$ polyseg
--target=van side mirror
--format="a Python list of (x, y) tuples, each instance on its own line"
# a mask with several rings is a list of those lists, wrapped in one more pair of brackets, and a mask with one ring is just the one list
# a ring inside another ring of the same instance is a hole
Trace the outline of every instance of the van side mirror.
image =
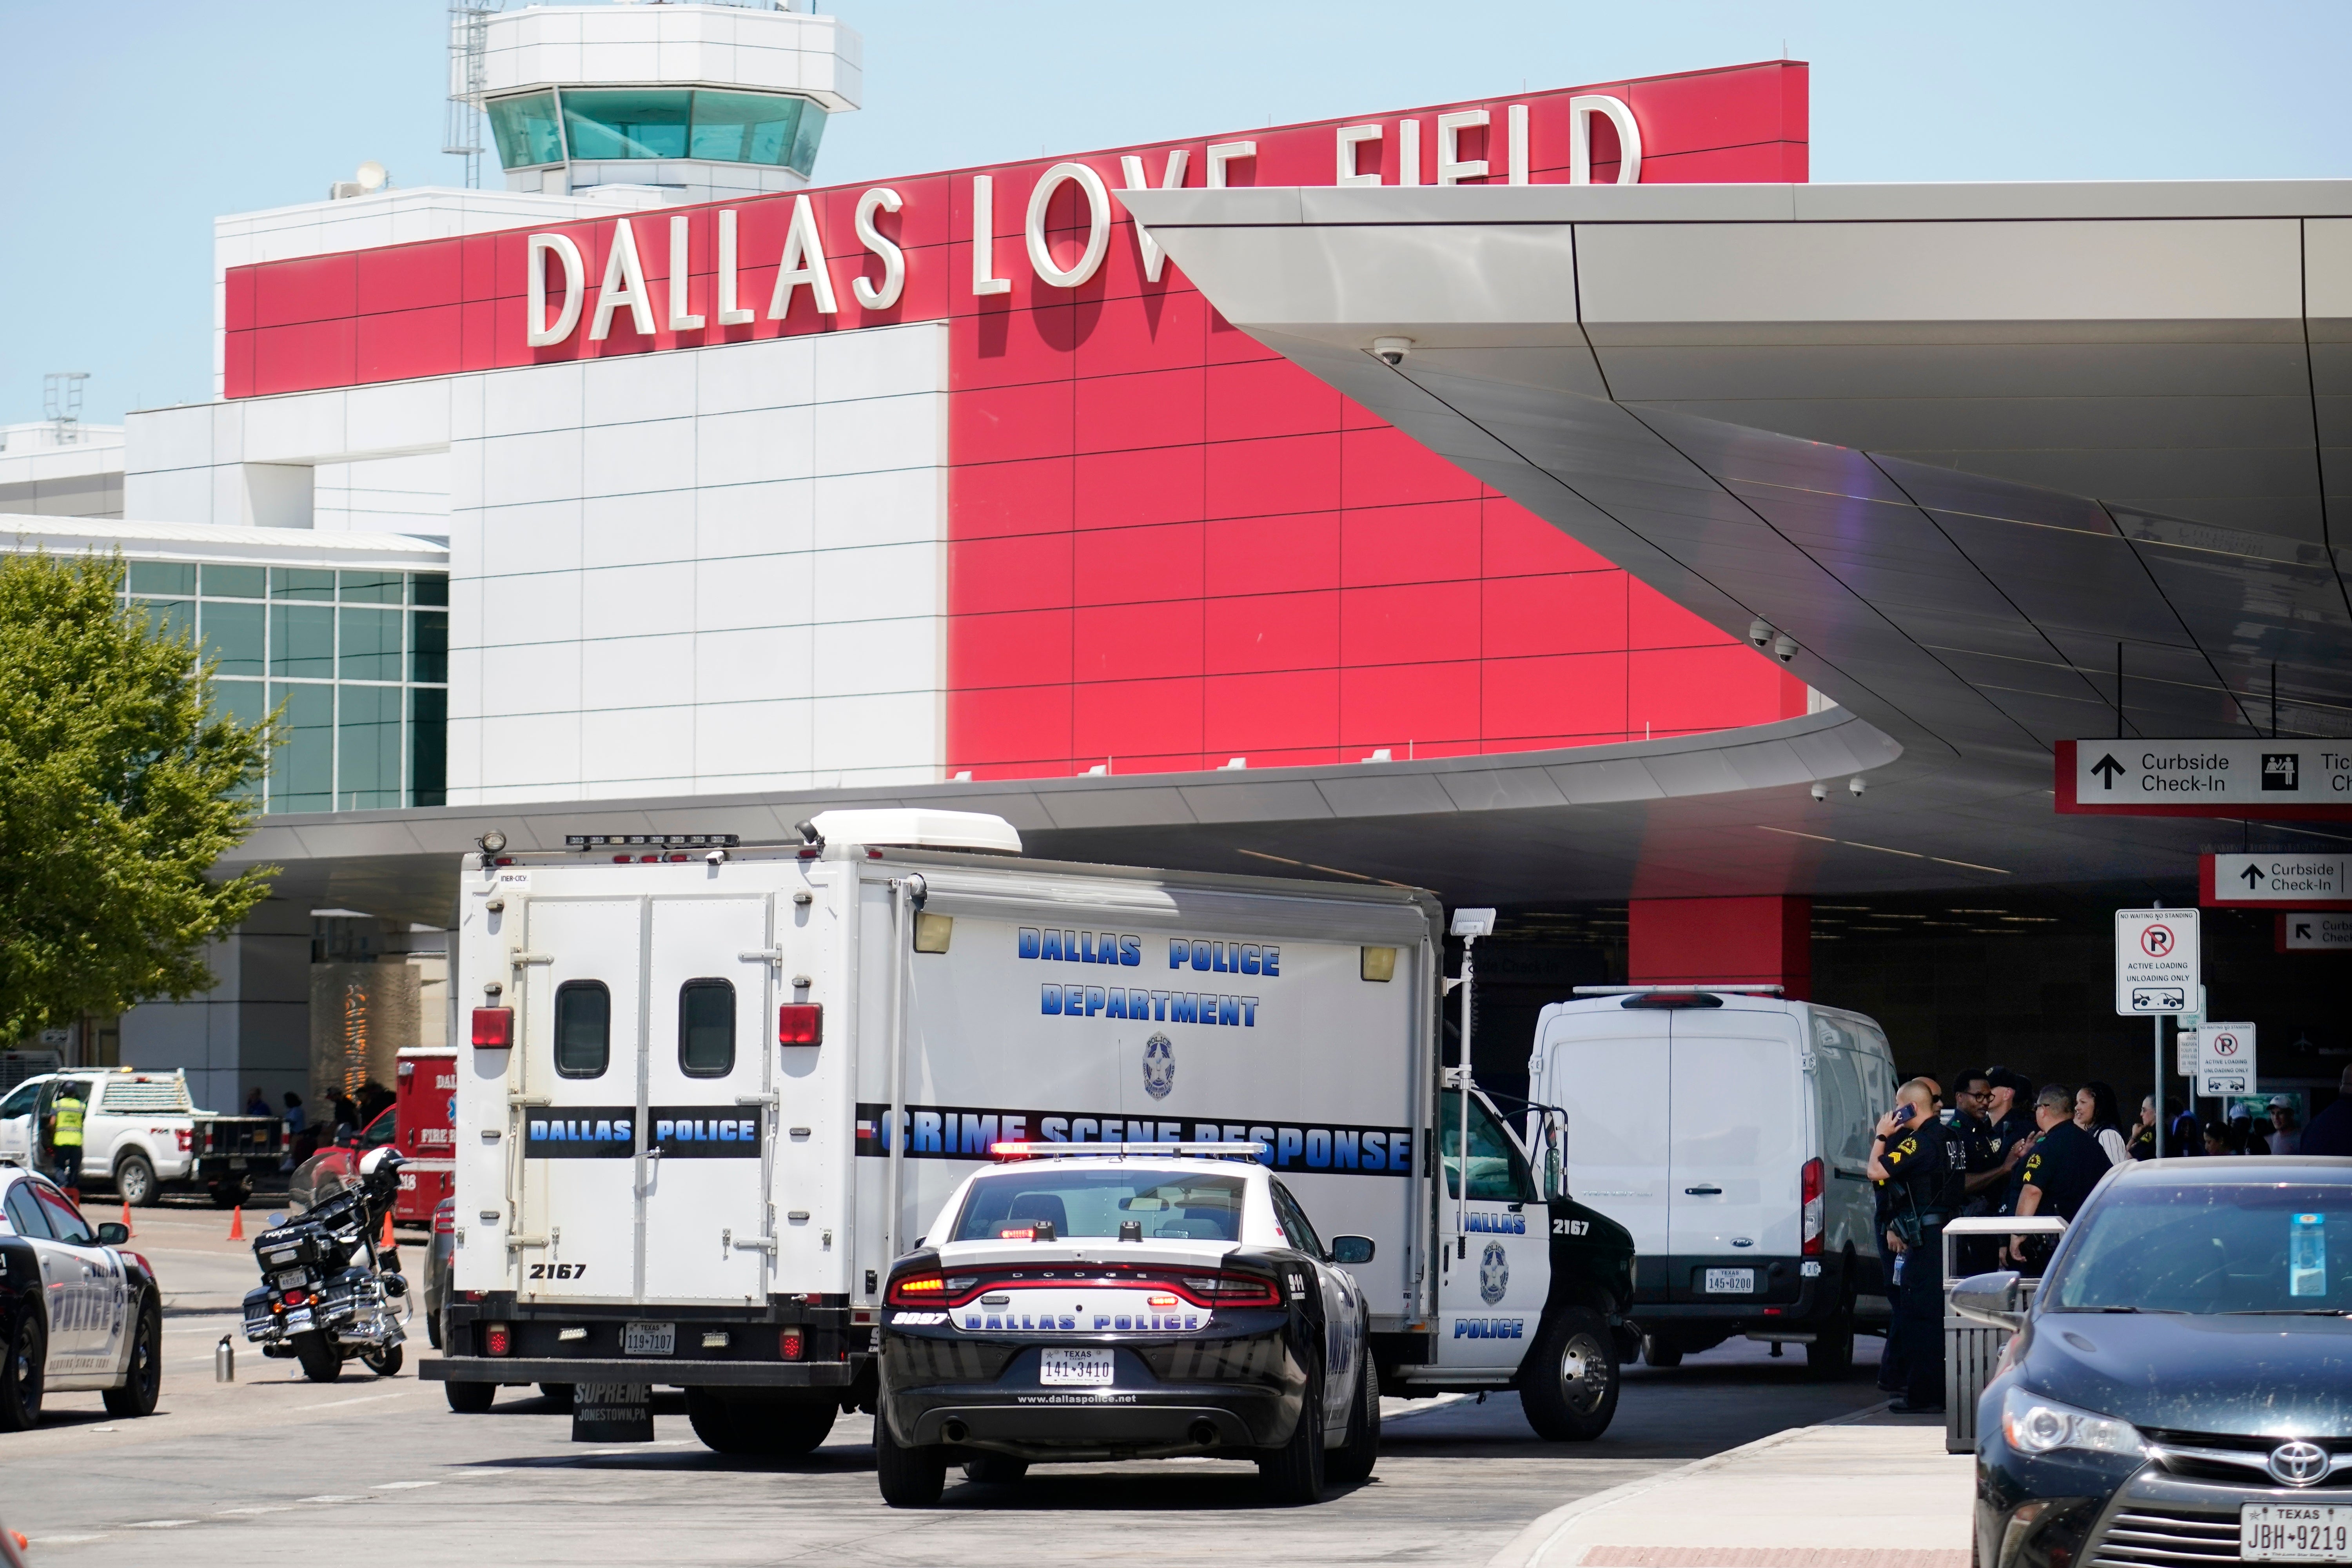
[(1951, 1306), (1955, 1313), (1972, 1321), (2014, 1333), (2022, 1328), (2026, 1317), (2021, 1277), (2017, 1271), (1998, 1271), (1969, 1277), (1958, 1282), (1951, 1290)]
[(1338, 1235), (1331, 1238), (1331, 1260), (1336, 1264), (1352, 1267), (1370, 1262), (1375, 1256), (1376, 1245), (1371, 1238), (1358, 1235)]
[(120, 1247), (131, 1239), (130, 1228), (119, 1222), (102, 1222), (97, 1228), (97, 1239), (100, 1245), (109, 1247)]

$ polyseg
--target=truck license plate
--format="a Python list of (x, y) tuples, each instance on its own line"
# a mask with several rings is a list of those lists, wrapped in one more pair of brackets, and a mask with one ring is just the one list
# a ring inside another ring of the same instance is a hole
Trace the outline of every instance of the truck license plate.
[(1752, 1294), (1755, 1288), (1755, 1270), (1751, 1268), (1708, 1268), (1704, 1272), (1704, 1291), (1708, 1294), (1722, 1294), (1726, 1293)]
[(2352, 1505), (2243, 1505), (2241, 1515), (2241, 1559), (2247, 1562), (2331, 1563), (2352, 1563)]
[(676, 1327), (675, 1323), (630, 1322), (624, 1325), (622, 1339), (623, 1352), (628, 1355), (670, 1355), (676, 1352)]
[(1049, 1385), (1108, 1385), (1114, 1382), (1114, 1352), (1107, 1349), (1047, 1348), (1042, 1351), (1041, 1383)]

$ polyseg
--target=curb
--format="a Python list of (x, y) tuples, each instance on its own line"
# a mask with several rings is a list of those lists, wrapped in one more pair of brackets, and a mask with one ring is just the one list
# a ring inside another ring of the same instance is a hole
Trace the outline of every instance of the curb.
[(1752, 1454), (1785, 1443), (1810, 1430), (1811, 1426), (1795, 1426), (1665, 1471), (1601, 1491), (1554, 1509), (1530, 1523), (1488, 1560), (1486, 1568), (1538, 1568), (1567, 1525), (1582, 1515), (1612, 1506), (1684, 1478), (1710, 1470)]

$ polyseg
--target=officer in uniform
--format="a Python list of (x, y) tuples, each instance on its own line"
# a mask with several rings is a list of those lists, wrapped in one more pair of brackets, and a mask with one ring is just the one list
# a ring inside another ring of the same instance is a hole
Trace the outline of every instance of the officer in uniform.
[[(2064, 1086), (2050, 1085), (2042, 1089), (2033, 1108), (2042, 1135), (2024, 1160), (2015, 1213), (2020, 1216), (2055, 1215), (2072, 1222), (2098, 1182), (2113, 1168), (2105, 1150), (2074, 1121), (2074, 1101)], [(2048, 1257), (2047, 1238), (2018, 1237), (2011, 1239), (2011, 1252), (2020, 1258)]]
[(68, 1079), (60, 1087), (51, 1108), (49, 1137), (54, 1179), (79, 1202), (78, 1180), (82, 1160), (86, 1104), (79, 1082)]
[(1944, 1405), (1945, 1351), (1943, 1331), (1942, 1227), (1958, 1214), (1965, 1198), (1966, 1146), (1936, 1114), (1934, 1088), (1928, 1079), (1913, 1079), (1898, 1090), (1898, 1104), (1878, 1125), (1867, 1173), (1886, 1192), (1887, 1247), (1897, 1254), (1901, 1292), (1897, 1303), (1906, 1392), (1892, 1407), (1904, 1412), (1942, 1411)]
[[(1995, 1213), (2009, 1173), (1996, 1146), (1993, 1122), (1988, 1112), (1991, 1091), (1987, 1073), (1982, 1069), (1969, 1069), (1955, 1075), (1952, 1087), (1953, 1106), (1942, 1117), (1948, 1130), (1964, 1150), (1965, 1185), (1961, 1215), (1978, 1218)], [(1958, 1265), (1963, 1276), (1992, 1267), (1998, 1243), (1990, 1237), (1963, 1239), (1958, 1249)]]

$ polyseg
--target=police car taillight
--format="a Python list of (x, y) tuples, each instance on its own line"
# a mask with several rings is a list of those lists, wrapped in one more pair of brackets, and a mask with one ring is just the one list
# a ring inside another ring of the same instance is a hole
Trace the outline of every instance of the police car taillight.
[(1801, 1170), (1801, 1185), (1802, 1224), (1801, 1253), (1806, 1256), (1820, 1256), (1823, 1250), (1824, 1225), (1824, 1166), (1822, 1161), (1817, 1158), (1806, 1162)]
[(805, 1352), (805, 1340), (803, 1331), (795, 1328), (781, 1331), (779, 1338), (779, 1352), (782, 1361), (796, 1362), (803, 1360)]
[(512, 1033), (514, 1012), (510, 1007), (479, 1007), (472, 1011), (471, 1045), (477, 1048), (510, 1048), (513, 1043)]
[(483, 1338), (485, 1353), (495, 1358), (509, 1355), (512, 1345), (510, 1326), (504, 1323), (492, 1323), (485, 1326)]
[(778, 1043), (788, 1046), (816, 1046), (822, 1043), (822, 1004), (781, 1004), (778, 1015)]

